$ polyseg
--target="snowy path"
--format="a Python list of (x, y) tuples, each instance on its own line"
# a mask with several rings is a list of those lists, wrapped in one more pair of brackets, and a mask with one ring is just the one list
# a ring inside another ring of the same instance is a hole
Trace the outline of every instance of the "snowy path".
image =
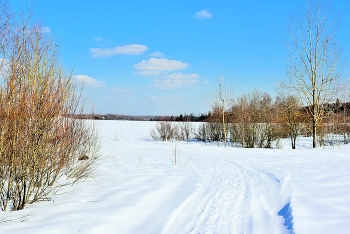
[(195, 168), (201, 178), (206, 178), (199, 187), (182, 205), (180, 209), (174, 212), (163, 233), (212, 233), (215, 229), (215, 233), (288, 233), (287, 228), (283, 226), (283, 218), (277, 215), (283, 204), (276, 204), (276, 200), (282, 200), (276, 197), (285, 196), (281, 191), (281, 182), (275, 175), (225, 160), (219, 160), (209, 157), (199, 158)]

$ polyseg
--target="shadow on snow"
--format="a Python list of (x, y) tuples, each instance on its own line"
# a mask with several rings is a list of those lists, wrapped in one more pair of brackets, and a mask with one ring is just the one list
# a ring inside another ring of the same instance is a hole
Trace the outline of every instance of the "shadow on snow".
[(295, 234), (294, 230), (293, 223), (292, 209), (289, 201), (278, 213), (278, 215), (283, 217), (284, 221), (284, 226), (286, 227), (290, 234)]

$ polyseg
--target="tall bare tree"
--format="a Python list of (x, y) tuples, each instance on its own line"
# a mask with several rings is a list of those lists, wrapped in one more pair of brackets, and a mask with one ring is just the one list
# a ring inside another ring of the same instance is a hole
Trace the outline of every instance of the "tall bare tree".
[(287, 71), (289, 78), (288, 85), (292, 95), (303, 99), (303, 105), (307, 106), (307, 111), (312, 120), (313, 147), (316, 148), (316, 142), (317, 128), (324, 118), (331, 111), (324, 108), (330, 103), (334, 101), (342, 71), (342, 49), (336, 41), (336, 34), (339, 28), (340, 16), (342, 15), (336, 11), (332, 4), (323, 4), (318, 0), (307, 0), (305, 9), (301, 13), (296, 15), (292, 18), (287, 30), (289, 35), (289, 39), (285, 40), (285, 44), (291, 53), (287, 63)]
[(223, 81), (223, 77), (222, 76), (218, 76), (217, 81), (217, 86), (215, 91), (215, 95), (210, 99), (211, 104), (214, 110), (216, 108), (220, 110), (220, 121), (222, 125), (223, 136), (223, 140), (226, 148), (227, 138), (227, 129), (225, 116), (226, 112), (229, 108), (232, 103), (233, 88), (232, 87), (231, 83), (226, 85)]

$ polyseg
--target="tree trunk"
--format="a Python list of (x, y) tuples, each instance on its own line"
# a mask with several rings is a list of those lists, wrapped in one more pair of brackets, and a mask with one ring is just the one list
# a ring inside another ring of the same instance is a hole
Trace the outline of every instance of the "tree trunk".
[(296, 149), (296, 145), (295, 147), (296, 143), (296, 138), (292, 133), (290, 138), (291, 138), (292, 149)]
[(313, 131), (312, 130), (313, 138), (313, 148), (316, 148), (316, 128), (317, 130), (316, 125), (316, 119), (317, 118), (313, 117), (313, 127), (312, 125)]
[(224, 141), (224, 145), (226, 148), (226, 134), (227, 136), (225, 121), (225, 103), (223, 100), (222, 115), (222, 121), (223, 127)]
[(317, 84), (316, 86), (316, 72), (313, 72), (312, 84), (313, 90), (313, 94), (312, 92), (313, 98), (312, 114), (313, 120), (312, 124), (313, 132), (312, 130), (313, 136), (313, 148), (316, 148), (316, 129), (317, 113), (319, 106), (318, 107), (319, 103), (317, 100), (316, 93)]

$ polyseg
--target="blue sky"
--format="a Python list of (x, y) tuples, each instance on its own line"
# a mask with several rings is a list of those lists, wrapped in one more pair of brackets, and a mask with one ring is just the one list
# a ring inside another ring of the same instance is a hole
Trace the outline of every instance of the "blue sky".
[[(178, 115), (182, 113), (206, 113), (211, 109), (205, 99), (214, 93), (216, 79), (220, 75), (227, 81), (231, 81), (235, 88), (234, 97), (257, 89), (267, 92), (274, 96), (274, 87), (277, 82), (286, 78), (285, 60), (287, 52), (282, 42), (290, 15), (303, 6), (304, 0), (283, 1), (271, 0), (249, 0), (245, 1), (227, 0), (210, 1), (202, 0), (152, 1), (134, 0), (123, 1), (101, 0), (50, 1), (44, 0), (33, 0), (34, 20), (39, 20), (53, 38), (60, 43), (60, 58), (67, 73), (73, 69), (73, 78), (77, 82), (85, 80), (84, 96), (89, 106), (93, 103), (95, 113), (110, 113), (132, 115)], [(338, 32), (338, 42), (343, 45), (345, 57), (350, 55), (350, 3), (346, 0), (333, 0), (337, 9), (343, 11), (342, 26)], [(10, 6), (17, 11), (28, 6), (29, 0), (18, 0), (14, 2), (10, 1)], [(350, 78), (350, 73), (346, 71), (345, 78)]]

